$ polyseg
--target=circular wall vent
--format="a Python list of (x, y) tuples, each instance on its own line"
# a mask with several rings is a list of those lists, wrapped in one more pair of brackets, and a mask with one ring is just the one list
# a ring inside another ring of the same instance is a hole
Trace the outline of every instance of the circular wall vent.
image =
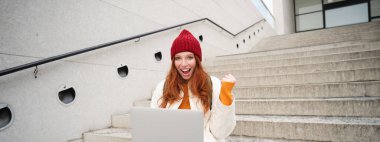
[(127, 77), (129, 70), (128, 71), (128, 66), (126, 65), (121, 67), (120, 67), (117, 69), (119, 76), (123, 77)]
[(76, 94), (74, 88), (70, 87), (70, 88), (63, 90), (58, 93), (58, 97), (61, 103), (65, 104), (69, 104), (73, 102), (75, 100)]
[(155, 56), (154, 54), (156, 61), (161, 61), (162, 59), (162, 53), (160, 52), (156, 52), (158, 53), (155, 53)]
[(199, 39), (202, 43), (203, 39), (203, 36), (201, 35), (200, 34)]
[(5, 129), (9, 127), (11, 124), (13, 120), (13, 117), (12, 112), (9, 106), (10, 105), (4, 104), (0, 104), (0, 131)]

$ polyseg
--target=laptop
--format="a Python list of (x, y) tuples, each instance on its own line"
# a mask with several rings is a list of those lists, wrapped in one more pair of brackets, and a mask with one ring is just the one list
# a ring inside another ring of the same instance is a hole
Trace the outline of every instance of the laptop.
[(131, 128), (132, 142), (189, 142), (203, 142), (203, 112), (199, 111), (184, 110), (180, 110), (164, 109), (160, 108), (156, 109), (144, 107), (131, 107)]

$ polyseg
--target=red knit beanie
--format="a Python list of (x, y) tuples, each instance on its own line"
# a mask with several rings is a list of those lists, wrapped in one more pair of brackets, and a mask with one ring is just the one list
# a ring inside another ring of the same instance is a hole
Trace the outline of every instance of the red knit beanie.
[(172, 60), (175, 55), (175, 54), (186, 51), (194, 53), (200, 60), (201, 62), (202, 60), (202, 54), (200, 44), (198, 41), (188, 30), (184, 29), (180, 34), (173, 42), (171, 49), (171, 58)]

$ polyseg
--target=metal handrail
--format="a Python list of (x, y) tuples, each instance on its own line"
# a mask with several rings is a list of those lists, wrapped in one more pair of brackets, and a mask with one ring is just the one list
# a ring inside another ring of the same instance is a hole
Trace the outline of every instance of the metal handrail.
[(0, 71), (0, 76), (6, 75), (12, 73), (19, 71), (36, 66), (61, 59), (80, 54), (99, 49), (111, 46), (120, 43), (128, 41), (133, 39), (137, 39), (153, 34), (164, 31), (183, 26), (201, 21), (208, 21), (213, 24), (215, 25), (229, 34), (234, 37), (262, 21), (265, 21), (265, 19), (262, 19), (241, 31), (236, 34), (233, 34), (229, 31), (207, 18), (203, 18), (201, 19), (192, 21), (181, 24), (176, 25), (169, 27), (153, 31), (141, 34), (126, 38), (117, 40), (102, 44), (86, 48), (58, 55), (50, 57), (36, 61), (29, 63), (17, 66), (3, 70)]

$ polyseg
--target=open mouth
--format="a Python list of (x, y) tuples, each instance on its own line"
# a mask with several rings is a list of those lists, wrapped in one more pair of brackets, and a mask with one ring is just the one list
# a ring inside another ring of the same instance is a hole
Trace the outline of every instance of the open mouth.
[(191, 75), (190, 72), (191, 74), (191, 68), (187, 69), (181, 69), (181, 71), (183, 74), (183, 75), (187, 77)]

